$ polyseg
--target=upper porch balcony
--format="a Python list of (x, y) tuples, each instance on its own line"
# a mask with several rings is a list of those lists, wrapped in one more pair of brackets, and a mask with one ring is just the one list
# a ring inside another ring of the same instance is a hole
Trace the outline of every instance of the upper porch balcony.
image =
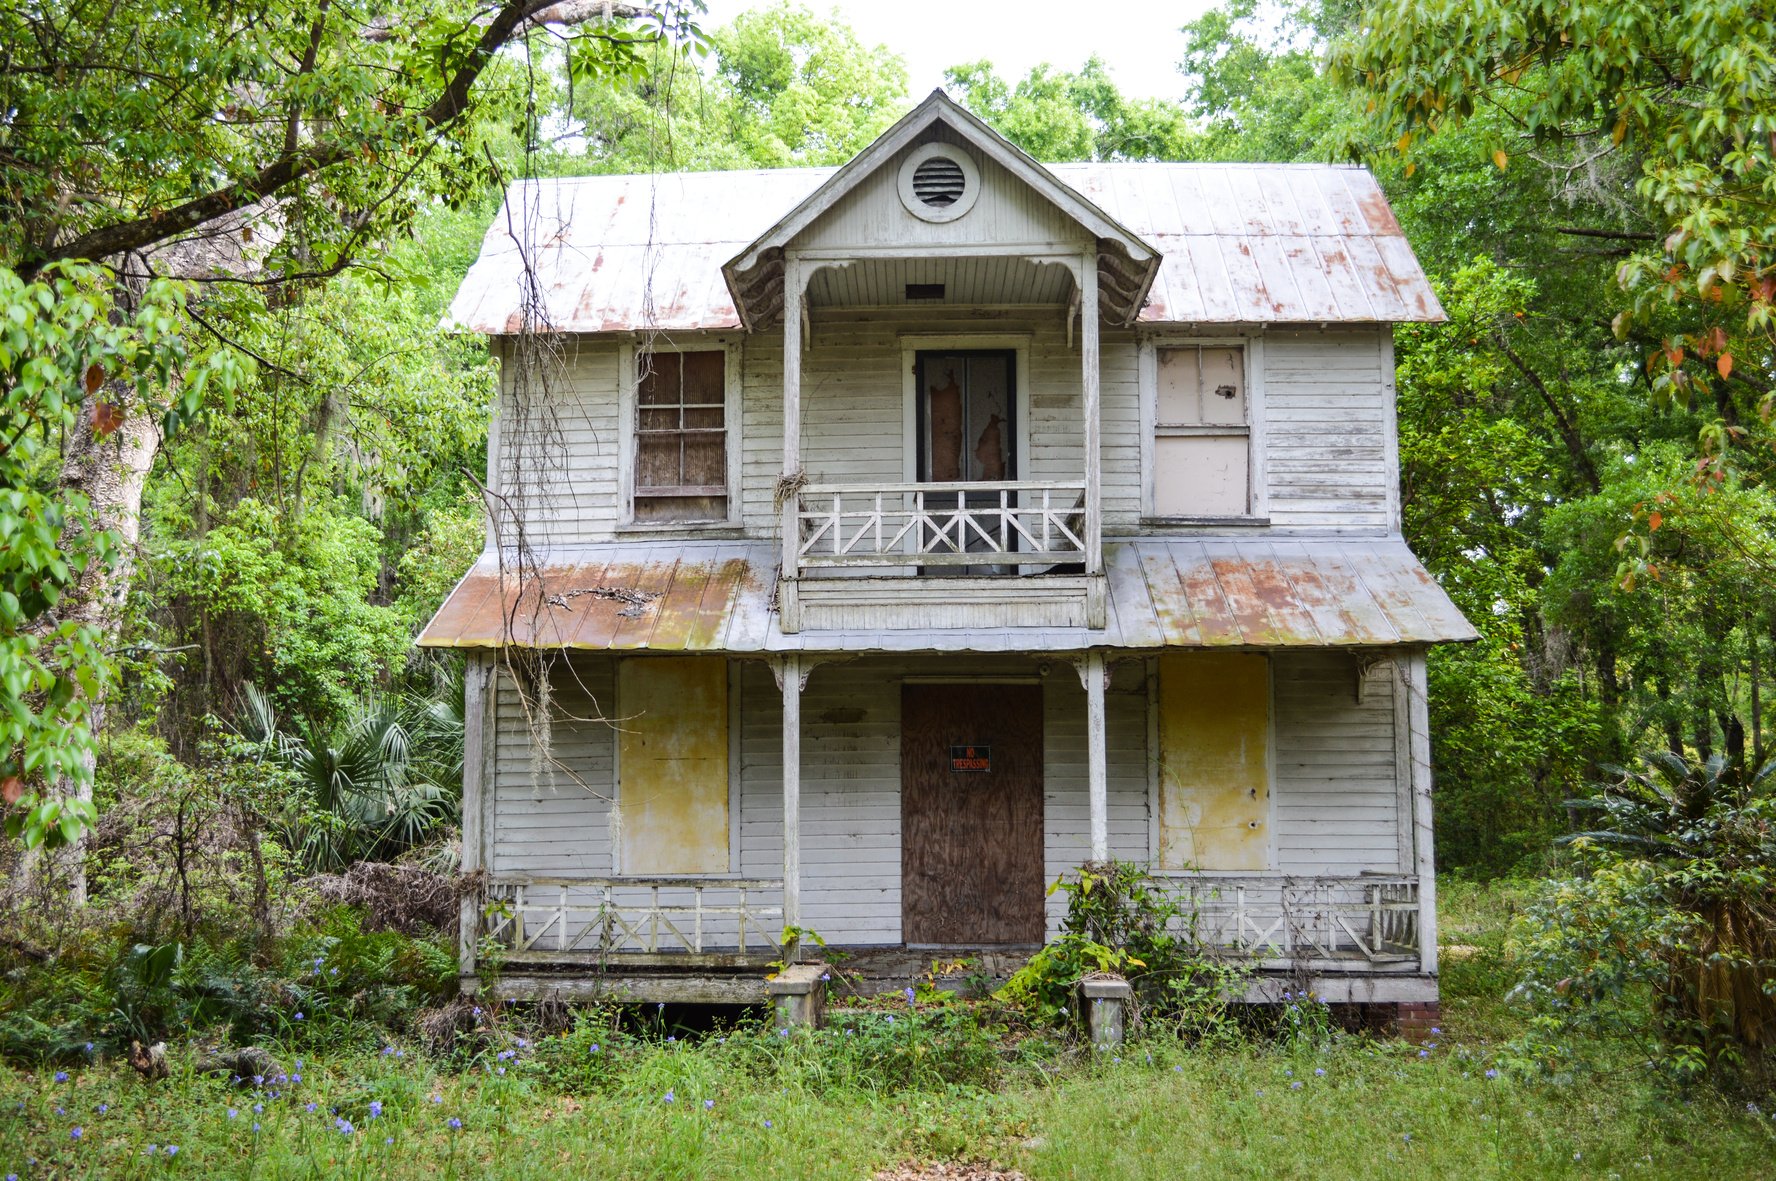
[(829, 568), (877, 569), (892, 573), (1082, 573), (1088, 554), (1084, 513), (1086, 483), (1082, 481), (968, 481), (887, 484), (812, 484), (801, 487), (796, 497), (797, 543), (792, 575)]

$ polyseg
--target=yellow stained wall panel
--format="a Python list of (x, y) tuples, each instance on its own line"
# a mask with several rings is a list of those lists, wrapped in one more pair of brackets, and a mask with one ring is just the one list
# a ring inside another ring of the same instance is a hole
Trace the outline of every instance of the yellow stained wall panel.
[(727, 665), (723, 657), (628, 657), (618, 665), (618, 801), (620, 808), (621, 871), (631, 875), (726, 873), (730, 868), (729, 831), (729, 722)]
[(1238, 652), (1166, 653), (1159, 658), (1160, 866), (1167, 869), (1262, 870), (1269, 868), (1270, 680), (1269, 658), (1261, 654)]

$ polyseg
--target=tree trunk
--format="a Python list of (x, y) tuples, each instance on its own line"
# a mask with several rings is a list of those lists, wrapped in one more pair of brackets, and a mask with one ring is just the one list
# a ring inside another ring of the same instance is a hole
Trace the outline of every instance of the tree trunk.
[[(116, 643), (133, 574), (144, 487), (161, 443), (160, 425), (126, 385), (107, 383), (89, 397), (66, 441), (60, 485), (64, 493), (85, 495), (92, 511), (84, 527), (113, 533), (118, 544), (113, 563), (92, 563), (55, 608), (56, 621), (91, 625), (110, 644)], [(67, 884), (68, 900), (78, 907), (86, 902), (85, 839), (57, 855), (56, 880)], [(54, 785), (55, 792), (90, 800), (94, 755), (88, 753), (85, 778), (78, 784), (65, 780)], [(89, 702), (91, 732), (96, 740), (104, 725), (106, 701), (102, 698)], [(111, 412), (100, 413), (100, 406), (113, 406), (122, 417), (119, 423)], [(106, 433), (95, 424), (116, 427)]]

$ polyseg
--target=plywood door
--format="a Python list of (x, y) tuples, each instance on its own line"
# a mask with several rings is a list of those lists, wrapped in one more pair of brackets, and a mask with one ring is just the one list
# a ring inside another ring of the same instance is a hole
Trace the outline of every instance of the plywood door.
[(618, 667), (618, 752), (621, 849), (621, 872), (632, 875), (659, 875), (724, 873), (730, 870), (729, 831), (728, 685), (726, 660), (719, 657), (649, 657), (623, 659)]
[(1037, 685), (979, 684), (906, 684), (902, 690), (903, 939), (907, 944), (976, 946), (1041, 943), (1044, 933), (1042, 689)]

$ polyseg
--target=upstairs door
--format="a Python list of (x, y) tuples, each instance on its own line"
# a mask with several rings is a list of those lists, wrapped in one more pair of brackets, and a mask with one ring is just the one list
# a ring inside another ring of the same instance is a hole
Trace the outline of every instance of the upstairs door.
[(903, 941), (910, 945), (977, 947), (1040, 944), (1044, 940), (1043, 742), (1042, 689), (1038, 684), (915, 684), (902, 689), (902, 872)]
[[(992, 482), (1018, 480), (1016, 434), (1015, 352), (1006, 350), (919, 352), (916, 365), (917, 477), (920, 483)], [(925, 535), (919, 539), (920, 547), (932, 552), (955, 552), (956, 543), (967, 552), (988, 551), (995, 548), (956, 516), (957, 494), (927, 494), (926, 504), (933, 512), (934, 532), (943, 533), (953, 545)], [(962, 497), (967, 508), (992, 508), (1000, 504), (999, 492), (973, 492)], [(990, 566), (938, 567), (925, 573), (963, 574), (1000, 572)], [(997, 536), (997, 519), (982, 519), (982, 528)]]

